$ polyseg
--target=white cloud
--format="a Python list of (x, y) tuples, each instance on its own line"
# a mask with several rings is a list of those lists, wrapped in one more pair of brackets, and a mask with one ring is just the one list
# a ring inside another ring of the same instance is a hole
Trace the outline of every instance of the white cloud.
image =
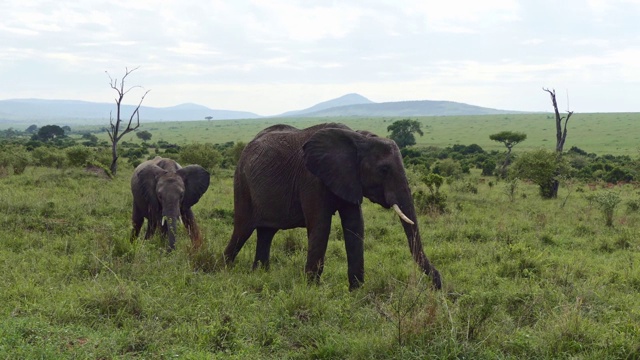
[[(118, 76), (125, 67), (141, 66), (131, 80), (154, 90), (144, 103), (167, 106), (182, 102), (198, 102), (208, 106), (273, 114), (304, 107), (347, 93), (357, 92), (376, 101), (419, 99), (442, 99), (469, 102), (479, 105), (527, 110), (528, 103), (521, 94), (532, 91), (536, 97), (541, 86), (579, 87), (585, 98), (596, 99), (586, 91), (617, 92), (621, 83), (630, 95), (640, 89), (640, 39), (634, 30), (640, 13), (640, 0), (572, 0), (562, 4), (550, 1), (533, 3), (525, 0), (448, 1), (424, 0), (372, 0), (364, 3), (354, 0), (337, 2), (301, 0), (181, 0), (115, 0), (107, 2), (26, 0), (0, 2), (0, 78), (15, 86), (0, 88), (0, 98), (29, 97), (67, 97), (96, 100), (104, 98), (105, 70)], [(564, 15), (565, 9), (576, 9), (578, 16)], [(601, 103), (603, 109), (616, 104)]]
[(486, 27), (505, 22), (512, 22), (520, 20), (518, 1), (512, 0), (492, 0), (480, 1), (458, 0), (440, 1), (442, 0), (425, 0), (421, 1), (415, 1), (405, 8), (405, 12), (409, 15), (414, 14), (422, 14), (425, 19), (427, 27), (434, 31), (441, 32), (466, 33), (475, 33)]

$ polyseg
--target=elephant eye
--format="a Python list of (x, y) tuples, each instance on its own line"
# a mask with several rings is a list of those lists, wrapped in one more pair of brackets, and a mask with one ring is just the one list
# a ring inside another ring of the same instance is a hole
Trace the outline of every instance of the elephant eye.
[(382, 165), (378, 167), (378, 171), (382, 176), (387, 175), (390, 171), (391, 170), (389, 165)]

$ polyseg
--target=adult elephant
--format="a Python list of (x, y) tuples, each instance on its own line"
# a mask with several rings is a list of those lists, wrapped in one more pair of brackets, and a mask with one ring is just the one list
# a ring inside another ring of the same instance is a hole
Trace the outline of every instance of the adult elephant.
[(138, 236), (145, 218), (147, 219), (146, 239), (152, 236), (159, 227), (163, 236), (168, 235), (169, 249), (173, 250), (175, 246), (175, 237), (177, 226), (177, 222), (181, 219), (189, 233), (194, 248), (200, 247), (202, 243), (202, 238), (191, 207), (196, 204), (208, 188), (210, 181), (210, 175), (205, 169), (198, 165), (190, 165), (183, 168), (174, 160), (157, 156), (153, 159), (145, 161), (135, 168), (131, 181), (131, 189), (133, 197), (133, 205), (132, 220), (133, 228), (131, 236), (132, 241)]
[(364, 280), (363, 244), (364, 230), (361, 204), (364, 197), (386, 208), (393, 208), (399, 215), (414, 259), (426, 274), (431, 275), (434, 288), (441, 289), (440, 274), (430, 263), (423, 251), (414, 205), (399, 150), (394, 141), (379, 137), (367, 131), (356, 132), (342, 124), (328, 123), (300, 130), (287, 125), (274, 125), (260, 132), (243, 150), (236, 169), (234, 180), (234, 231), (224, 253), (226, 263), (232, 263), (252, 232), (257, 229), (257, 246), (253, 265), (254, 269), (260, 264), (268, 269), (271, 243), (274, 235), (280, 229), (307, 227), (308, 249), (305, 270), (311, 280), (318, 281), (323, 270), (332, 216), (337, 210), (341, 219), (347, 256), (349, 288), (356, 289)]

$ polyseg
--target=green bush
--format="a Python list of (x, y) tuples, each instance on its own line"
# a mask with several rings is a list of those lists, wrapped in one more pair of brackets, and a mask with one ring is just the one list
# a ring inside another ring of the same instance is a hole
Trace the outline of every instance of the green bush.
[(65, 149), (69, 165), (73, 167), (82, 167), (86, 165), (91, 158), (93, 154), (91, 149), (81, 145), (78, 145)]
[(66, 167), (68, 158), (65, 151), (58, 148), (41, 146), (33, 150), (32, 155), (33, 156), (35, 165), (39, 166), (55, 168), (62, 168)]
[(18, 146), (11, 146), (4, 148), (0, 151), (0, 168), (4, 168), (6, 172), (9, 167), (13, 167), (13, 173), (16, 175), (22, 174), (28, 165), (32, 164), (32, 159), (30, 154), (25, 147), (17, 145)]
[(495, 160), (489, 159), (487, 159), (483, 161), (481, 165), (482, 173), (483, 176), (492, 176), (494, 173), (496, 168), (496, 164)]
[(440, 192), (440, 188), (444, 182), (444, 178), (438, 174), (430, 173), (422, 178), (423, 183), (425, 183), (429, 190), (429, 194), (421, 190), (417, 191), (414, 195), (414, 201), (417, 210), (423, 214), (432, 213), (442, 214), (446, 212), (446, 204), (447, 196)]
[(210, 171), (217, 167), (220, 163), (222, 159), (220, 152), (216, 149), (214, 144), (208, 143), (195, 143), (186, 145), (181, 148), (179, 157), (180, 163), (184, 166), (192, 164), (197, 164)]
[(433, 173), (438, 174), (444, 177), (449, 177), (458, 178), (462, 175), (463, 171), (461, 164), (457, 161), (449, 158), (443, 159), (436, 162), (432, 169)]
[(600, 208), (603, 213), (606, 222), (606, 226), (611, 227), (613, 226), (613, 219), (616, 207), (619, 205), (622, 200), (620, 196), (617, 192), (612, 191), (608, 190), (610, 191), (605, 191), (594, 194), (587, 197), (589, 201), (594, 203)]
[(509, 176), (512, 178), (518, 178), (531, 181), (539, 186), (541, 197), (548, 198), (553, 196), (553, 189), (554, 183), (557, 177), (568, 173), (569, 168), (566, 162), (563, 158), (558, 156), (555, 152), (544, 149), (537, 150), (521, 153), (513, 163), (509, 170)]

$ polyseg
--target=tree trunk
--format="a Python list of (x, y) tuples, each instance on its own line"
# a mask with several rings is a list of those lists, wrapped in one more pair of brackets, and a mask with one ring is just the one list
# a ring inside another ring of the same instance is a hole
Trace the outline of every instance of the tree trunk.
[(117, 162), (118, 158), (117, 153), (117, 142), (115, 141), (113, 141), (112, 146), (112, 161), (110, 166), (110, 170), (112, 174), (112, 176), (115, 176), (117, 172)]
[[(554, 111), (556, 127), (556, 150), (558, 157), (562, 156), (563, 150), (567, 135), (567, 124), (573, 112), (568, 110), (566, 118), (560, 115), (556, 99), (556, 94), (555, 89), (548, 90), (550, 89), (543, 88), (543, 90), (549, 93), (550, 95)], [(559, 187), (559, 180), (556, 179), (559, 174), (559, 170), (558, 170), (553, 180), (549, 190), (550, 190), (549, 198), (557, 198), (557, 195)], [(564, 119), (564, 127), (562, 122)]]

